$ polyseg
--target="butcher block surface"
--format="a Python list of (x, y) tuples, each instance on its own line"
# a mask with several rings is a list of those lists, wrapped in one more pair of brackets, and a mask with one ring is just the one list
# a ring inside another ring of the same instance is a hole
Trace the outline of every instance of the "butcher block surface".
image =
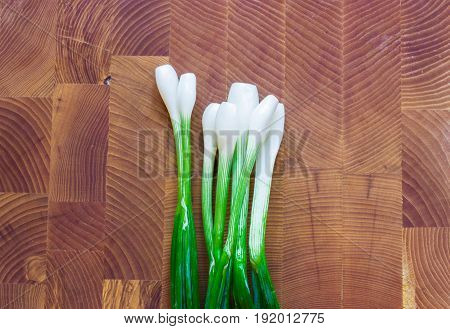
[(225, 101), (230, 83), (237, 81), (257, 84), (261, 98), (272, 92), (286, 106), (286, 132), (274, 173), (267, 229), (267, 252), (269, 267), (282, 308), (448, 308), (449, 256), (449, 129), (450, 119), (448, 2), (444, 0), (266, 0), (73, 0), (0, 0), (0, 308), (150, 308), (169, 307), (169, 266), (171, 237), (177, 193), (176, 165), (170, 122), (155, 85), (154, 70), (159, 65), (171, 63), (179, 73), (194, 72), (197, 77), (197, 100), (192, 119), (192, 183), (199, 255), (201, 292), (203, 296), (208, 275), (201, 221), (201, 115), (208, 103)]

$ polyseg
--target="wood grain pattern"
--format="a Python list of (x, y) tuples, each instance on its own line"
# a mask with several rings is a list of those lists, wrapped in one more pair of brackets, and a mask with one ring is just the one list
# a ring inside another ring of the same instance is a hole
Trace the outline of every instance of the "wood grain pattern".
[(107, 186), (106, 220), (105, 263), (106, 279), (128, 279), (159, 280), (161, 276), (162, 258), (164, 178), (164, 162), (165, 150), (163, 142), (168, 121), (167, 112), (158, 93), (154, 77), (154, 71), (157, 66), (167, 63), (167, 57), (113, 57), (112, 66), (113, 81), (111, 86)]
[(170, 62), (175, 68), (179, 74), (187, 72), (195, 72), (197, 79), (197, 98), (196, 105), (193, 111), (191, 127), (192, 133), (192, 150), (193, 158), (192, 171), (194, 175), (201, 175), (202, 144), (201, 125), (201, 119), (203, 111), (210, 102), (221, 102), (226, 99), (227, 93), (226, 65), (227, 59), (227, 0), (220, 0), (212, 2), (207, 2), (199, 0), (171, 0), (171, 29), (169, 42)]
[(450, 151), (450, 144), (449, 140), (450, 132), (450, 111), (409, 110), (404, 112), (402, 117), (403, 129), (403, 158), (402, 162), (403, 180), (403, 226), (435, 226), (440, 227), (449, 226), (450, 210), (449, 178), (450, 169), (448, 158)]
[(40, 309), (44, 308), (46, 297), (46, 284), (8, 284), (0, 283), (0, 309)]
[(131, 2), (127, 0), (97, 0), (93, 1), (78, 0), (74, 1), (59, 1), (58, 11), (57, 46), (57, 80), (61, 83), (80, 83), (103, 84), (110, 74), (110, 63), (112, 55), (168, 55), (169, 44), (170, 14), (169, 0), (140, 0)]
[(284, 178), (285, 192), (285, 211), (283, 245), (283, 275), (282, 306), (288, 308), (342, 308), (343, 245), (343, 239), (341, 171), (334, 169), (314, 169), (306, 178), (301, 175)]
[(108, 51), (104, 50), (92, 45), (69, 38), (58, 36), (58, 42), (56, 63), (57, 81), (60, 83), (65, 83), (69, 84), (74, 83), (99, 84), (103, 84), (110, 74), (109, 71), (110, 56)]
[(288, 308), (340, 308), (342, 304), (342, 245), (340, 236), (342, 229), (341, 198), (341, 168), (342, 140), (341, 133), (342, 117), (342, 2), (289, 1), (286, 4), (286, 49), (285, 82), (286, 120), (284, 144), (285, 151), (284, 180), (285, 210), (283, 244), (283, 275), (282, 306)]
[(46, 301), (46, 308), (102, 308), (102, 302), (103, 258), (103, 253), (90, 251), (48, 251), (48, 276), (47, 283), (48, 289)]
[(56, 62), (57, 81), (60, 83), (80, 83), (103, 84), (104, 79), (108, 76), (110, 59), (110, 52), (108, 48), (108, 43), (111, 24), (113, 17), (113, 7), (110, 1), (98, 0), (91, 1), (79, 0), (73, 1), (58, 1), (58, 23), (57, 27)]
[(136, 0), (132, 1), (126, 0), (114, 0), (107, 3), (113, 3), (114, 9), (112, 26), (109, 35), (108, 48), (112, 55), (143, 56), (147, 55), (160, 56), (167, 56), (169, 49), (170, 9), (170, 0)]
[(349, 1), (344, 5), (343, 40), (343, 94), (344, 114), (343, 118), (344, 140), (343, 165), (346, 172), (362, 174), (379, 173), (401, 173), (401, 141), (400, 74), (400, 14), (399, 1), (383, 0), (369, 1)]
[(159, 308), (160, 304), (161, 289), (161, 285), (160, 281), (124, 280), (104, 280), (103, 286), (102, 304), (104, 309), (152, 309)]
[(291, 172), (305, 172), (306, 168), (341, 168), (342, 138), (341, 128), (342, 121), (342, 1), (333, 1), (323, 2), (286, 0), (286, 56), (285, 79), (286, 129), (284, 144), (287, 151), (286, 165)]
[(448, 264), (449, 264), (449, 253), (450, 249), (449, 242), (449, 228), (405, 228), (403, 231), (403, 238), (405, 246), (404, 250), (405, 252), (404, 257), (407, 261), (413, 274), (415, 282), (408, 282), (411, 286), (416, 308), (450, 308), (450, 303), (448, 293), (448, 285), (450, 276)]
[[(343, 39), (343, 147), (342, 160), (344, 172), (343, 185), (344, 258), (343, 265), (343, 308), (399, 308), (402, 304), (402, 264), (400, 243), (401, 239), (401, 158), (400, 55), (400, 25), (399, 2), (382, 0), (369, 2), (363, 1), (344, 2)], [(374, 175), (374, 173), (387, 173), (390, 175)]]
[(58, 85), (54, 98), (54, 108), (52, 124), (51, 162), (49, 196), (50, 201), (72, 202), (91, 201), (105, 201), (105, 170), (108, 139), (108, 104), (109, 90), (107, 86), (85, 85)]
[[(280, 301), (283, 300), (284, 289), (285, 283), (283, 275), (284, 275), (284, 240), (286, 236), (286, 232), (284, 230), (284, 224), (286, 219), (285, 215), (286, 195), (285, 197), (284, 183), (281, 174), (274, 174), (272, 181), (269, 207), (266, 228), (266, 242), (265, 244), (267, 261), (273, 283)], [(248, 220), (248, 225), (250, 225), (250, 217)], [(249, 204), (249, 209), (251, 209), (251, 204)], [(251, 193), (250, 198), (254, 197)], [(252, 185), (250, 189), (254, 189)]]
[(2, 47), (0, 59), (0, 97), (51, 97), (55, 83), (56, 35), (56, 0), (48, 0), (44, 2), (29, 0), (16, 1), (12, 0), (3, 0), (0, 5), (0, 43)]
[(173, 0), (171, 4), (170, 62), (174, 65), (178, 72), (194, 72), (197, 77), (197, 105), (194, 113), (203, 111), (204, 107), (211, 102), (218, 102), (226, 98), (226, 79), (227, 19), (227, 0), (221, 0), (207, 3), (203, 1)]
[(449, 29), (448, 0), (436, 0), (432, 1), (426, 0), (403, 0), (401, 4), (402, 52), (402, 109), (407, 110), (413, 109), (422, 110), (435, 110), (450, 109), (450, 95), (448, 91), (450, 62)]
[(401, 203), (401, 179), (394, 175), (344, 175), (343, 180), (343, 230), (344, 234), (343, 245), (343, 308), (400, 308), (402, 304), (402, 249), (401, 244), (402, 238)]
[(104, 238), (105, 224), (105, 204), (101, 202), (49, 202), (48, 219), (48, 244), (47, 248), (50, 250), (78, 250), (91, 249), (102, 250), (102, 243)]
[[(285, 45), (284, 41), (285, 33), (285, 25), (284, 20), (285, 10), (283, 2), (274, 0), (257, 2), (249, 0), (231, 0), (228, 4), (227, 53), (226, 72), (227, 86), (236, 81), (245, 82), (250, 82), (257, 85), (261, 100), (268, 94), (273, 94), (281, 99), (283, 95), (284, 61)], [(253, 40), (249, 44), (247, 40)], [(246, 43), (246, 47), (241, 46)]]
[(45, 278), (45, 263), (47, 231), (47, 205), (48, 203), (46, 195), (32, 194), (6, 193), (0, 193), (0, 283), (29, 283), (42, 282)]
[(46, 193), (48, 189), (50, 158), (50, 149), (52, 106), (51, 100), (46, 98), (0, 98), (0, 192), (15, 192)]

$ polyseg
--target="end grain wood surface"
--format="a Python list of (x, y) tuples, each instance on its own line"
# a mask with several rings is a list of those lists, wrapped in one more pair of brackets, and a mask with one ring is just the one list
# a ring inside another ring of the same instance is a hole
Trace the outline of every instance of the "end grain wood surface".
[(326, 1), (300, 0), (137, 0), (21, 0), (0, 0), (0, 308), (156, 308), (169, 306), (169, 263), (173, 213), (176, 201), (176, 177), (174, 149), (168, 116), (154, 83), (154, 68), (169, 62), (180, 72), (193, 71), (198, 79), (197, 101), (192, 124), (194, 213), (198, 239), (201, 290), (204, 295), (207, 266), (200, 216), (201, 116), (207, 103), (223, 101), (233, 80), (256, 83), (262, 97), (272, 92), (286, 104), (286, 134), (275, 169), (267, 229), (268, 264), (283, 308), (449, 308), (449, 156), (450, 92), (448, 88), (449, 56), (449, 22), (446, 0), (348, 0)]

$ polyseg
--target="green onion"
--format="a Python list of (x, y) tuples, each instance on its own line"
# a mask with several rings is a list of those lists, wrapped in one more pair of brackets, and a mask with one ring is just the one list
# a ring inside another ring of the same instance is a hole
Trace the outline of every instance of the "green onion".
[(215, 268), (209, 282), (209, 292), (206, 307), (211, 308), (217, 308), (221, 305), (226, 285), (226, 278), (228, 269), (230, 265), (230, 261), (234, 254), (240, 215), (247, 191), (251, 173), (261, 144), (265, 139), (267, 135), (267, 127), (278, 104), (278, 100), (272, 95), (268, 95), (252, 112), (249, 127), (249, 131), (246, 154), (243, 163), (242, 169), (238, 177), (238, 183), (232, 203), (227, 239), (220, 257), (215, 264)]
[[(251, 113), (255, 109), (259, 102), (258, 92), (255, 85), (243, 83), (233, 83), (230, 88), (228, 101), (236, 105), (238, 111), (239, 123), (239, 136), (237, 141), (232, 173), (232, 198), (231, 207), (233, 207), (233, 198), (237, 195), (238, 176), (242, 169), (246, 151), (248, 130)], [(233, 273), (232, 279), (233, 295), (236, 307), (241, 308), (252, 308), (253, 306), (247, 275), (247, 246), (246, 242), (247, 234), (247, 220), (249, 192), (249, 183), (246, 188), (247, 190), (244, 199), (239, 218), (238, 228), (236, 232), (237, 237), (236, 246), (231, 265), (227, 271)], [(225, 286), (225, 299), (229, 290)], [(228, 272), (226, 279), (230, 282), (230, 276)]]
[[(216, 188), (215, 213), (213, 227), (213, 259), (210, 264), (210, 278), (215, 270), (215, 265), (220, 258), (223, 248), (223, 244), (226, 213), (232, 161), (237, 138), (236, 130), (238, 119), (236, 107), (234, 104), (223, 102), (217, 111), (215, 123), (215, 129), (217, 138), (218, 152), (218, 170)], [(210, 295), (209, 286), (208, 288), (206, 301), (208, 302)]]
[(171, 274), (171, 308), (198, 308), (200, 304), (199, 299), (197, 253), (196, 239), (192, 209), (191, 180), (190, 137), (190, 126), (191, 116), (196, 97), (196, 80), (195, 75), (191, 73), (183, 74), (178, 82), (178, 76), (171, 65), (164, 65), (156, 68), (155, 72), (157, 87), (168, 110), (173, 128), (177, 157), (178, 179), (178, 197), (174, 220), (174, 226), (172, 238), (170, 276)]
[(202, 121), (204, 148), (203, 169), (202, 178), (202, 215), (206, 247), (207, 252), (210, 264), (212, 262), (214, 257), (213, 252), (213, 242), (212, 238), (213, 222), (212, 195), (212, 190), (215, 158), (217, 151), (217, 136), (215, 130), (215, 123), (217, 112), (219, 108), (219, 104), (213, 103), (208, 105), (203, 114)]
[[(214, 169), (214, 164), (217, 151), (217, 135), (215, 129), (216, 116), (220, 105), (216, 103), (208, 105), (203, 114), (202, 120), (204, 147), (203, 172), (202, 175), (202, 216), (206, 248), (209, 262), (209, 274), (210, 276), (214, 268), (213, 231), (212, 187), (213, 183)], [(208, 300), (208, 292), (206, 297)]]
[(253, 272), (252, 273), (257, 286), (256, 290), (260, 293), (260, 303), (266, 308), (279, 308), (279, 304), (268, 269), (265, 253), (265, 233), (271, 185), (274, 165), (284, 132), (284, 120), (285, 112), (283, 104), (279, 103), (269, 130), (269, 135), (262, 145), (256, 162), (254, 191), (251, 216), (251, 223), (249, 237), (250, 260)]
[(238, 119), (235, 105), (223, 101), (219, 108), (216, 117), (216, 131), (218, 143), (219, 158), (218, 161), (218, 171), (216, 187), (216, 196), (214, 221), (213, 240), (214, 251), (213, 252), (215, 261), (217, 262), (221, 254), (223, 246), (223, 237), (226, 213), (232, 161), (237, 138), (236, 133), (237, 119)]

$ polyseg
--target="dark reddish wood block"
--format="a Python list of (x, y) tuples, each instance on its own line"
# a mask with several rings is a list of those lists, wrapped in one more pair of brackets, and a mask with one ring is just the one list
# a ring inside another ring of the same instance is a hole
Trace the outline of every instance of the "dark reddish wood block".
[(45, 305), (46, 294), (47, 288), (45, 284), (8, 284), (0, 283), (0, 309), (43, 309)]
[(48, 203), (46, 195), (32, 194), (0, 193), (0, 283), (31, 283), (42, 282), (45, 278), (45, 263), (47, 235), (47, 211)]
[(75, 309), (82, 308), (102, 308), (102, 302), (103, 264), (103, 253), (84, 250), (85, 251), (48, 251), (48, 263), (47, 284), (48, 288), (46, 304), (46, 308), (71, 308)]
[(108, 2), (113, 3), (114, 9), (113, 20), (109, 37), (108, 47), (112, 55), (143, 56), (167, 56), (169, 51), (170, 15), (170, 0), (136, 0), (132, 1), (124, 0), (113, 0)]
[(106, 238), (104, 246), (105, 256), (105, 274), (107, 279), (144, 280), (157, 280), (161, 279), (162, 263), (162, 245), (164, 221), (163, 212), (165, 160), (166, 151), (165, 144), (165, 137), (168, 121), (168, 115), (157, 90), (153, 72), (157, 66), (168, 63), (167, 57), (113, 57), (112, 67), (113, 81), (111, 88), (107, 182), (106, 225)]
[(57, 10), (57, 0), (36, 1), (32, 0), (5, 0), (0, 3), (0, 43), (2, 47), (0, 58), (0, 97), (51, 97), (55, 83), (55, 66), (57, 42), (56, 38)]
[(51, 99), (43, 98), (0, 98), (0, 192), (14, 192), (47, 193), (49, 181), (50, 153), (51, 125), (52, 115), (52, 103)]
[(54, 108), (52, 126), (50, 183), (49, 196), (49, 201), (68, 202), (105, 202), (105, 193), (106, 157), (108, 141), (109, 87), (94, 85), (59, 85), (54, 95)]
[(83, 250), (87, 249), (92, 250), (103, 250), (103, 243), (105, 236), (105, 204), (100, 202), (81, 202), (77, 203), (63, 202), (49, 202), (49, 209), (48, 232), (48, 249), (65, 250)]

